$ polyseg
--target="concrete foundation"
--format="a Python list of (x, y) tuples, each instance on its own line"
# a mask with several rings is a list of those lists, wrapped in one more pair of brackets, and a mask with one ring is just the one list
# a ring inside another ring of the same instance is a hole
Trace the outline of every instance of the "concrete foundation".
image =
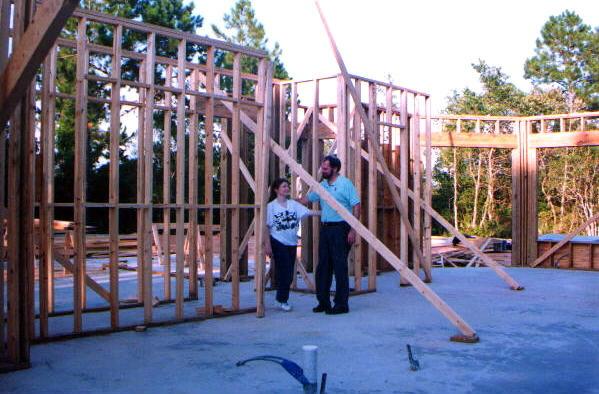
[[(397, 274), (389, 273), (378, 277), (379, 292), (350, 298), (350, 314), (334, 316), (311, 313), (315, 300), (313, 295), (292, 293), (293, 312), (287, 313), (274, 308), (274, 292), (267, 293), (267, 316), (263, 319), (244, 315), (149, 330), (140, 333), (129, 332), (33, 346), (31, 369), (0, 376), (0, 391), (4, 393), (76, 392), (267, 393), (301, 393), (303, 388), (281, 368), (273, 363), (256, 362), (237, 368), (236, 361), (259, 355), (276, 355), (302, 363), (302, 344), (313, 344), (319, 347), (319, 373), (328, 372), (327, 393), (405, 393), (496, 392), (599, 393), (599, 273), (542, 269), (508, 269), (509, 273), (527, 288), (522, 292), (511, 291), (490, 269), (435, 269), (432, 288), (476, 330), (482, 340), (477, 344), (450, 343), (449, 337), (458, 332), (412, 288), (399, 288)], [(410, 344), (422, 369), (414, 372), (410, 370), (405, 344)]]

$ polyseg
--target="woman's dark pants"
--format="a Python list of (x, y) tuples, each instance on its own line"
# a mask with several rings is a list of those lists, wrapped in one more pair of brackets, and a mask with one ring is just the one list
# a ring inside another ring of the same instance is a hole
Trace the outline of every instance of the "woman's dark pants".
[(271, 245), (275, 267), (275, 277), (277, 285), (277, 289), (276, 300), (281, 303), (286, 303), (289, 298), (290, 285), (291, 285), (293, 279), (295, 262), (297, 251), (297, 245), (290, 246), (283, 244), (272, 237), (270, 237)]

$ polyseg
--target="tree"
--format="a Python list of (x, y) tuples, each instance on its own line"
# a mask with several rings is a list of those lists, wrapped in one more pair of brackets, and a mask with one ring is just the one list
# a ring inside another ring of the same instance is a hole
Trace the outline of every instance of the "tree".
[[(506, 150), (461, 148), (459, 149), (442, 149), (439, 157), (440, 165), (436, 166), (434, 173), (436, 188), (435, 193), (450, 199), (451, 210), (445, 201), (442, 208), (453, 217), (454, 223), (459, 225), (462, 230), (473, 234), (501, 236), (509, 236), (511, 229), (509, 221), (502, 220), (505, 216), (509, 217), (511, 213), (510, 152)], [(515, 86), (501, 68), (488, 65), (485, 61), (480, 60), (471, 66), (479, 75), (482, 91), (478, 93), (470, 89), (465, 89), (461, 92), (456, 92), (448, 99), (447, 112), (453, 114), (472, 114), (509, 116), (534, 111), (531, 107), (537, 102), (528, 103), (526, 94)], [(465, 121), (460, 125), (463, 132), (474, 132), (477, 122)], [(491, 124), (481, 124), (481, 132), (489, 131), (484, 129)]]
[(567, 10), (559, 15), (550, 17), (541, 30), (541, 37), (536, 40), (535, 56), (527, 59), (524, 68), (524, 77), (530, 80), (535, 86), (544, 85), (557, 85), (563, 93), (568, 110), (573, 112), (584, 107), (592, 107), (599, 104), (599, 29), (594, 30), (588, 25), (584, 24), (581, 18), (576, 13)]
[[(238, 0), (228, 13), (223, 16), (225, 24), (226, 31), (223, 31), (213, 24), (212, 27), (215, 35), (219, 38), (229, 42), (261, 50), (267, 51), (274, 67), (274, 77), (281, 79), (290, 79), (289, 75), (281, 59), (282, 51), (277, 41), (270, 50), (268, 40), (263, 25), (257, 19), (250, 0)], [(242, 67), (243, 71), (255, 72), (256, 63), (255, 59), (245, 58)], [(229, 53), (221, 61), (228, 64), (232, 64), (232, 59)]]
[[(88, 0), (83, 4), (86, 8), (126, 18), (193, 33), (202, 25), (203, 20), (201, 16), (193, 14), (194, 3), (184, 4), (183, 0)], [(88, 103), (87, 184), (88, 201), (106, 201), (108, 197), (108, 154), (109, 134), (102, 130), (109, 121), (108, 106), (97, 103)], [(56, 152), (55, 193), (57, 202), (73, 202), (74, 138), (75, 113), (74, 101), (58, 99), (56, 106), (58, 121), (56, 131)], [(120, 196), (122, 202), (134, 202), (136, 197), (136, 183), (135, 170), (137, 158), (131, 147), (132, 135), (127, 130), (121, 129), (121, 147), (119, 156), (120, 178)], [(58, 55), (56, 84), (59, 91), (65, 93), (75, 93), (76, 54), (72, 49), (61, 47)], [(87, 27), (88, 40), (97, 44), (112, 46), (113, 30), (105, 25), (90, 22)], [(90, 58), (90, 73), (102, 76), (110, 76), (111, 65), (109, 57), (92, 54)], [(122, 47), (133, 50), (143, 49), (146, 44), (146, 35), (125, 28)], [(107, 214), (100, 209), (89, 210), (88, 219), (89, 223), (104, 232), (107, 227)], [(159, 36), (156, 44), (158, 54), (163, 56), (176, 55), (177, 51), (174, 41)], [(89, 96), (109, 98), (111, 93), (109, 85), (89, 81)], [(139, 63), (128, 58), (122, 65), (122, 72), (127, 79), (137, 79), (139, 75)], [(123, 218), (120, 222), (122, 231), (132, 231), (135, 227), (135, 214), (131, 211), (123, 211)], [(161, 177), (162, 140), (153, 147), (158, 160), (155, 160), (155, 175)], [(62, 36), (75, 37), (76, 21), (71, 18), (62, 32)], [(56, 208), (56, 217), (68, 220), (72, 220), (72, 210), (68, 208)], [(162, 130), (163, 126), (161, 119), (155, 119), (155, 129)], [(193, 56), (194, 47), (188, 46), (188, 56)], [(157, 66), (157, 80), (164, 77)], [(156, 192), (160, 192), (162, 184), (157, 182)]]

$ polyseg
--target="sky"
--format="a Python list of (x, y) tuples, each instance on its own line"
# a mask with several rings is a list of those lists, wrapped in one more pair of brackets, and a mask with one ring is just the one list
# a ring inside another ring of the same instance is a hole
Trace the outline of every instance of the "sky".
[[(599, 26), (599, 0), (561, 0), (443, 1), (421, 0), (416, 1), (390, 0), (321, 0), (321, 5), (349, 72), (366, 77), (386, 81), (389, 74), (394, 83), (431, 94), (433, 112), (439, 112), (445, 107), (446, 97), (467, 87), (480, 91), (477, 75), (470, 65), (482, 58), (490, 65), (500, 67), (520, 89), (529, 90), (531, 86), (522, 76), (525, 59), (534, 55), (535, 41), (540, 35), (540, 30), (549, 17), (569, 9), (579, 14), (585, 23), (594, 27)], [(257, 19), (262, 23), (271, 42), (278, 41), (283, 50), (282, 60), (293, 79), (308, 79), (318, 76), (334, 75), (339, 72), (323, 27), (312, 0), (252, 0)], [(231, 9), (236, 0), (194, 0), (196, 12), (204, 17), (204, 25), (198, 34), (212, 36), (211, 23), (223, 27), (223, 15)]]

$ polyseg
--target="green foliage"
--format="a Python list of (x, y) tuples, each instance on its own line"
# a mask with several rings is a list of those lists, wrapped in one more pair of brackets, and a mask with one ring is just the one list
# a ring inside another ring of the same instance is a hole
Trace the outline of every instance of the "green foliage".
[[(541, 36), (536, 42), (535, 55), (527, 60), (524, 67), (525, 77), (537, 86), (542, 84), (557, 85), (564, 95), (570, 112), (584, 107), (588, 108), (599, 105), (599, 29), (593, 29), (588, 25), (584, 24), (581, 18), (576, 13), (567, 10), (557, 16), (551, 16), (541, 30)], [(577, 102), (578, 97), (581, 101)]]
[[(264, 27), (257, 19), (250, 0), (238, 0), (228, 13), (224, 15), (225, 31), (223, 31), (213, 24), (212, 29), (217, 37), (226, 41), (256, 49), (260, 49), (268, 52), (274, 67), (274, 77), (281, 79), (289, 79), (290, 77), (281, 59), (282, 51), (278, 42), (275, 43), (272, 49), (269, 49), (269, 42)], [(251, 72), (257, 68), (256, 59), (242, 58), (242, 71), (247, 72)], [(229, 53), (219, 59), (222, 64), (229, 65), (233, 63), (232, 55)]]
[[(194, 32), (202, 25), (202, 17), (193, 14), (194, 3), (184, 4), (183, 0), (128, 0), (124, 1), (106, 0), (90, 0), (81, 3), (83, 7), (113, 15), (154, 24), (183, 31)], [(108, 201), (108, 156), (109, 134), (106, 130), (111, 115), (107, 105), (89, 102), (88, 109), (87, 129), (88, 133), (87, 156), (87, 193), (89, 201)], [(57, 116), (55, 170), (56, 202), (73, 202), (75, 104), (74, 100), (58, 99), (56, 107)], [(132, 143), (133, 135), (121, 128), (121, 147), (119, 156), (120, 180), (120, 197), (122, 202), (134, 202), (136, 198), (136, 172), (137, 158), (133, 152)], [(58, 56), (56, 85), (59, 92), (73, 94), (75, 90), (76, 54), (71, 48), (60, 48)], [(101, 45), (112, 46), (113, 40), (113, 29), (105, 25), (91, 22), (87, 26), (88, 41)], [(147, 44), (146, 34), (124, 29), (122, 48), (137, 51), (144, 51)], [(90, 58), (90, 74), (109, 76), (112, 68), (111, 57), (93, 54)], [(107, 218), (106, 211), (102, 209), (88, 210), (88, 223), (101, 231), (105, 231), (107, 227)], [(123, 59), (122, 68), (122, 78), (137, 80), (139, 76), (139, 63), (130, 59)], [(176, 55), (176, 44), (165, 37), (157, 36), (157, 49), (160, 55), (171, 56)], [(98, 97), (109, 98), (111, 93), (109, 85), (89, 81), (88, 95)], [(133, 211), (126, 210), (121, 213), (121, 231), (135, 231), (135, 216)], [(161, 175), (162, 151), (162, 138), (154, 147), (157, 158), (154, 163), (154, 172)], [(74, 38), (76, 34), (76, 20), (70, 19), (61, 34), (66, 37)], [(56, 215), (58, 219), (72, 220), (73, 210), (56, 207)], [(162, 130), (162, 119), (155, 119), (155, 129)], [(162, 182), (156, 182), (155, 194), (161, 191)], [(188, 54), (193, 53), (194, 47), (188, 46)], [(161, 78), (160, 71), (155, 76)]]
[[(433, 176), (435, 180), (434, 198), (435, 206), (455, 221), (453, 203), (457, 205), (457, 222), (460, 229), (470, 234), (485, 236), (496, 236), (509, 237), (511, 233), (511, 222), (507, 220), (511, 215), (511, 159), (510, 150), (461, 148), (459, 149), (441, 149), (438, 159), (440, 163), (435, 167)], [(446, 112), (453, 114), (471, 114), (505, 116), (547, 114), (564, 112), (564, 105), (561, 93), (555, 89), (544, 91), (537, 89), (528, 94), (517, 88), (500, 68), (488, 65), (485, 61), (480, 60), (471, 66), (478, 73), (482, 92), (478, 93), (470, 89), (465, 89), (449, 97)], [(462, 122), (462, 132), (474, 132), (475, 122)], [(489, 131), (490, 124), (483, 125), (481, 132)], [(457, 189), (457, 196), (454, 196), (454, 185)], [(451, 129), (456, 125), (450, 125), (447, 129)]]
[[(561, 113), (582, 109), (594, 109), (599, 107), (599, 30), (584, 24), (579, 16), (569, 10), (557, 16), (553, 16), (543, 27), (537, 43), (534, 56), (526, 60), (525, 75), (536, 86), (529, 94), (518, 89), (500, 69), (489, 65), (482, 60), (472, 66), (478, 73), (482, 89), (481, 94), (467, 88), (448, 97), (446, 112), (453, 114), (466, 114), (520, 116)], [(454, 220), (461, 230), (473, 234), (506, 237), (511, 236), (511, 201), (510, 154), (509, 150), (469, 149), (441, 149), (433, 172), (434, 180), (433, 204), (445, 216)], [(599, 206), (599, 147), (586, 148), (540, 149), (538, 153), (539, 217), (539, 231), (544, 232), (568, 232), (592, 216)], [(471, 132), (474, 128), (474, 122), (463, 121), (461, 125), (462, 131)], [(550, 121), (544, 126), (554, 130), (560, 127), (559, 121)], [(577, 120), (566, 122), (566, 130), (577, 129)], [(599, 228), (592, 228), (588, 233), (599, 234)], [(451, 131), (454, 124), (445, 128)]]

